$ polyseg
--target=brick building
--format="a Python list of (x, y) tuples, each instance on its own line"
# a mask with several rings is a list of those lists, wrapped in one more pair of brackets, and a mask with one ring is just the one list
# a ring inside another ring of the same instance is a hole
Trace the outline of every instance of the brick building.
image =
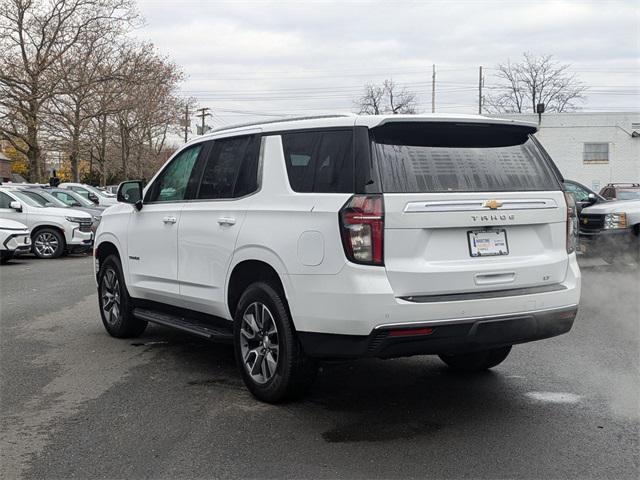
[(6, 182), (11, 181), (11, 168), (12, 160), (10, 159), (0, 151), (0, 182)]

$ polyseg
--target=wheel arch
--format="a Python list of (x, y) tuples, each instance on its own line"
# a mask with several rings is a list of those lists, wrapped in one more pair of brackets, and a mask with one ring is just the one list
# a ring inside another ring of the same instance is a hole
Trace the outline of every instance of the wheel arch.
[(117, 246), (113, 243), (107, 240), (100, 243), (95, 249), (94, 256), (99, 264), (110, 255), (114, 254), (119, 258), (122, 263), (122, 258)]
[(120, 260), (121, 266), (126, 283), (128, 283), (129, 278), (128, 273), (128, 265), (124, 258), (125, 258), (121, 246), (116, 237), (109, 234), (103, 234), (94, 245), (94, 258), (97, 262), (94, 262), (95, 276), (97, 282), (97, 275), (98, 277), (99, 266), (108, 255), (115, 254)]
[(287, 273), (283, 263), (273, 252), (261, 248), (259, 249), (246, 249), (240, 254), (235, 256), (229, 271), (225, 297), (230, 318), (233, 319), (235, 313), (235, 309), (244, 289), (250, 284), (256, 281), (268, 281), (274, 285), (283, 295), (285, 303), (288, 306), (288, 294), (291, 290)]
[(65, 251), (67, 247), (67, 241), (64, 229), (58, 225), (45, 223), (41, 223), (36, 225), (31, 229), (30, 236), (32, 240), (32, 246), (33, 246), (35, 238), (39, 231), (45, 229), (49, 229), (57, 231), (61, 235), (64, 246)]

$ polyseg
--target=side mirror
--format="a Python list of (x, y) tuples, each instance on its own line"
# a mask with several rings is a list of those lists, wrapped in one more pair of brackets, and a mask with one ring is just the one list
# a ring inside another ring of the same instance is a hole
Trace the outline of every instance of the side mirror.
[(71, 206), (74, 207), (82, 207), (82, 206), (79, 202), (75, 201), (71, 203)]
[(133, 181), (127, 181), (120, 183), (117, 193), (117, 201), (119, 202), (131, 204), (135, 206), (137, 210), (141, 210), (143, 205), (142, 199), (143, 195), (143, 186), (142, 181), (135, 180)]
[(591, 205), (595, 204), (597, 202), (597, 198), (595, 194), (593, 193), (589, 193), (588, 196), (588, 203)]
[(22, 212), (23, 209), (21, 203), (18, 201), (12, 201), (9, 206), (18, 212)]
[(91, 192), (89, 192), (88, 195), (88, 199), (96, 204), (99, 204), (99, 199), (97, 195)]

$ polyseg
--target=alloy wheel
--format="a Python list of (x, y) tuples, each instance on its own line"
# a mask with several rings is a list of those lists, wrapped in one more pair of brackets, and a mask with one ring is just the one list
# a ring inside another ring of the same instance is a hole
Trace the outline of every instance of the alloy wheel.
[(34, 247), (36, 251), (40, 256), (45, 257), (49, 257), (53, 256), (58, 249), (59, 245), (59, 241), (57, 237), (53, 234), (49, 232), (42, 232), (36, 236), (34, 243)]
[(102, 310), (105, 321), (111, 325), (113, 325), (117, 323), (120, 317), (121, 311), (121, 298), (119, 281), (115, 271), (111, 268), (108, 268), (105, 272), (102, 278), (101, 288)]
[(279, 360), (279, 343), (277, 326), (271, 313), (267, 306), (260, 302), (254, 302), (247, 307), (243, 313), (240, 334), (240, 343), (243, 366), (255, 382), (261, 384), (267, 383), (275, 374)]

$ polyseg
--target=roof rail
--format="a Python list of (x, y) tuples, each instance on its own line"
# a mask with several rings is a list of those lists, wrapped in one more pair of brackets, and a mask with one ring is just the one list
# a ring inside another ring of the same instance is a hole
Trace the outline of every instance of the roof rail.
[(289, 117), (278, 119), (235, 124), (216, 128), (208, 131), (207, 134), (215, 133), (223, 131), (246, 127), (269, 124), (293, 121), (297, 121), (317, 119), (332, 118), (350, 117), (355, 115), (349, 114), (327, 114), (323, 115), (302, 116), (296, 117)]
[(606, 185), (606, 186), (619, 187), (640, 187), (640, 183), (634, 182), (611, 182)]

